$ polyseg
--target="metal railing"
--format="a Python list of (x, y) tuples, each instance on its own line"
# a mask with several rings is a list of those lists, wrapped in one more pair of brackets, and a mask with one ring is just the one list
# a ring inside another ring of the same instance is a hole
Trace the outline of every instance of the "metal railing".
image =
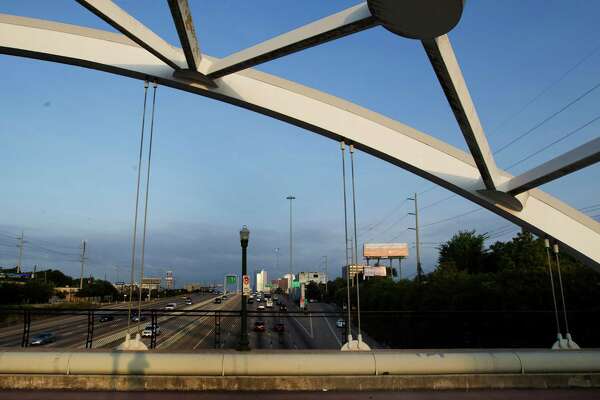
[[(372, 348), (450, 348), (549, 347), (555, 339), (552, 311), (362, 311), (363, 337)], [(62, 309), (0, 308), (0, 344), (0, 348), (27, 347), (38, 344), (56, 348), (112, 348), (122, 342), (127, 331), (127, 309)], [(210, 310), (204, 309), (184, 310), (142, 309), (140, 321), (130, 321), (130, 333), (142, 333), (147, 325), (159, 326), (160, 330), (148, 329), (143, 339), (150, 349), (179, 350), (197, 350), (211, 348), (237, 348), (240, 329), (241, 310)], [(248, 311), (251, 348), (296, 349), (336, 349), (347, 340), (347, 313), (340, 311)], [(600, 311), (573, 311), (569, 312), (573, 333), (581, 347), (600, 347)], [(45, 342), (34, 343), (44, 331), (53, 336)]]

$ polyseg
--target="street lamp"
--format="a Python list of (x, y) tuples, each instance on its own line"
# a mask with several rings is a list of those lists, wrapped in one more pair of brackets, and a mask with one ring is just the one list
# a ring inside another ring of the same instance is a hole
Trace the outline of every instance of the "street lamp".
[(285, 198), (290, 201), (290, 205), (289, 228), (289, 259), (290, 279), (288, 282), (288, 293), (292, 294), (291, 293), (291, 289), (293, 278), (293, 253), (292, 230), (292, 201), (296, 199), (293, 195), (290, 195)]
[[(240, 339), (239, 343), (238, 350), (242, 351), (246, 351), (250, 350), (247, 329), (247, 297), (242, 290), (241, 319), (241, 328)], [(247, 273), (247, 249), (249, 238), (250, 231), (245, 224), (240, 231), (240, 241), (242, 249), (242, 279)]]

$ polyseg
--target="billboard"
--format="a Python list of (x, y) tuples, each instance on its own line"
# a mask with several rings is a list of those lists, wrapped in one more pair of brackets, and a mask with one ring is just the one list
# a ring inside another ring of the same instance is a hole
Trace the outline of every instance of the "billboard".
[(363, 246), (363, 256), (366, 258), (378, 258), (382, 259), (393, 258), (403, 258), (408, 257), (409, 253), (407, 243), (365, 243)]
[(387, 275), (387, 270), (385, 266), (365, 266), (363, 270), (363, 276), (366, 277), (370, 277), (379, 276), (386, 277)]

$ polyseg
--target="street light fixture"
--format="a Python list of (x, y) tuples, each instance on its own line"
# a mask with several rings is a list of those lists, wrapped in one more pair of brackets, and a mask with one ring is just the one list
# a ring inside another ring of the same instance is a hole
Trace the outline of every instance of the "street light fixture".
[[(241, 311), (241, 328), (240, 339), (239, 343), (238, 350), (242, 351), (246, 351), (250, 350), (249, 345), (248, 335), (247, 328), (247, 297), (242, 290)], [(242, 249), (242, 280), (243, 276), (247, 275), (247, 248), (249, 239), (250, 231), (245, 224), (240, 231), (240, 241)]]

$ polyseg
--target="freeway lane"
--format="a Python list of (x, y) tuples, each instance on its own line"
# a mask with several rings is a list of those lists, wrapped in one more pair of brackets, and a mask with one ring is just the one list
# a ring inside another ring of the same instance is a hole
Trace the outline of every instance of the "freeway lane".
[[(43, 347), (69, 348), (72, 347), (84, 347), (87, 333), (87, 315), (81, 315), (73, 316), (67, 315), (38, 320), (32, 320), (31, 327), (30, 338), (35, 335), (42, 332), (52, 332), (56, 334), (57, 338), (56, 342), (45, 345)], [(19, 347), (21, 343), (22, 327), (22, 322), (9, 327), (0, 329), (0, 347)], [(116, 316), (113, 321), (102, 323), (99, 322), (99, 316), (102, 312), (96, 312), (96, 319), (94, 329), (94, 336), (97, 337), (109, 332), (117, 330), (127, 326), (127, 316)], [(142, 309), (157, 308), (163, 308), (167, 303), (175, 301), (182, 301), (175, 298), (160, 299), (151, 302), (142, 304)], [(126, 311), (128, 307), (128, 303), (120, 303), (117, 305), (111, 305), (98, 309), (100, 310), (108, 308)], [(208, 297), (205, 295), (193, 295), (196, 301)]]

